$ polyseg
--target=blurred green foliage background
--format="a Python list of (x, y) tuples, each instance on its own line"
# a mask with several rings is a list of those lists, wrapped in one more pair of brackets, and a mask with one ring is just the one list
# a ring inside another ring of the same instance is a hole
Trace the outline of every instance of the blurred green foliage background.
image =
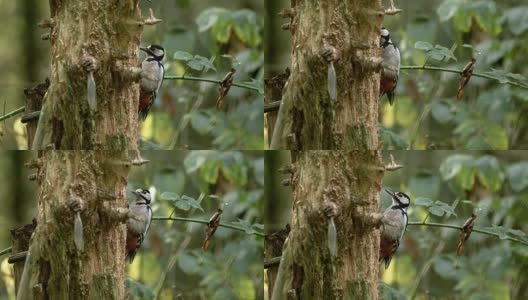
[[(140, 1), (142, 13), (146, 18), (150, 7), (163, 22), (153, 26), (145, 26), (141, 43), (145, 45), (157, 43), (163, 45), (166, 50), (165, 62), (166, 76), (189, 76), (221, 81), (232, 66), (237, 70), (233, 81), (243, 83), (251, 88), (232, 87), (224, 101), (222, 111), (216, 112), (215, 105), (218, 95), (218, 83), (196, 81), (166, 79), (151, 112), (141, 128), (142, 141), (140, 145), (143, 149), (216, 149), (258, 150), (263, 148), (263, 93), (262, 86), (264, 57), (263, 52), (263, 2), (256, 0), (197, 0)], [(50, 16), (47, 1), (24, 0), (20, 1), (0, 1), (0, 44), (5, 46), (0, 50), (0, 116), (24, 105), (24, 89), (43, 81), (49, 75), (50, 53), (50, 43), (40, 38), (46, 31), (37, 27), (37, 23)], [(25, 126), (20, 122), (21, 114), (0, 123), (0, 147), (4, 149), (26, 149)]]
[[(131, 191), (140, 188), (148, 188), (154, 196), (152, 207), (154, 216), (187, 218), (207, 221), (219, 207), (223, 209), (221, 223), (235, 226), (240, 229), (219, 227), (212, 239), (208, 251), (204, 253), (201, 248), (205, 233), (206, 225), (189, 221), (153, 220), (146, 240), (132, 264), (128, 266), (129, 277), (126, 283), (128, 291), (137, 299), (263, 299), (263, 274), (262, 270), (263, 252), (263, 225), (264, 159), (262, 151), (227, 152), (205, 151), (147, 151), (142, 153), (143, 158), (151, 160), (149, 164), (131, 169), (129, 176), (128, 201), (135, 199)], [(27, 181), (28, 169), (23, 165), (35, 153), (10, 151), (0, 153), (0, 172), (5, 177), (0, 189), (4, 209), (0, 210), (0, 251), (11, 245), (9, 230), (30, 222), (35, 215), (38, 196), (35, 182)], [(14, 284), (10, 266), (7, 262), (8, 255), (0, 256), (0, 299), (14, 299)]]
[[(439, 0), (427, 1), (395, 0), (395, 5), (405, 11), (395, 16), (386, 15), (383, 24), (390, 31), (393, 42), (400, 48), (403, 66), (421, 66), (425, 65), (461, 70), (472, 58), (476, 58), (475, 71), (496, 79), (486, 79), (473, 76), (465, 89), (463, 98), (458, 103), (456, 97), (460, 76), (455, 73), (421, 70), (401, 69), (394, 107), (390, 106), (385, 96), (380, 101), (380, 136), (386, 149), (458, 149), (479, 150), (528, 149), (528, 87), (526, 57), (528, 50), (528, 8), (526, 1), (518, 0), (497, 1), (491, 0)], [(290, 64), (291, 42), (289, 32), (280, 29), (285, 20), (276, 15), (282, 8), (289, 7), (289, 1), (267, 0), (266, 7), (266, 78), (281, 72)], [(504, 82), (512, 82), (525, 88), (509, 85)], [(384, 6), (389, 8), (389, 0), (383, 0)]]
[[(460, 231), (455, 229), (425, 226), (409, 225), (403, 240), (388, 269), (382, 273), (380, 287), (380, 299), (492, 299), (496, 300), (515, 299), (524, 299), (528, 292), (528, 226), (528, 151), (383, 151), (383, 160), (388, 163), (391, 153), (397, 163), (405, 167), (399, 170), (385, 173), (382, 187), (395, 191), (402, 191), (409, 194), (412, 200), (408, 213), (410, 222), (428, 222), (462, 226), (474, 211), (476, 215), (475, 228), (485, 229), (500, 236), (500, 238), (474, 232), (466, 243), (462, 255), (457, 258), (456, 253)], [(265, 230), (269, 233), (284, 228), (291, 218), (291, 190), (286, 187), (277, 188), (285, 177), (278, 172), (278, 168), (288, 165), (290, 160), (288, 152), (266, 152)], [(381, 195), (381, 212), (391, 204), (390, 198), (384, 191)], [(524, 244), (510, 241), (505, 238), (520, 239)]]

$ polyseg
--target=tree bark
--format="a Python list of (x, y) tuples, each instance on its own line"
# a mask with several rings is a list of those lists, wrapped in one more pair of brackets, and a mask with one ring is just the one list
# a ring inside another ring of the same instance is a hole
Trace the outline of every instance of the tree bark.
[[(139, 93), (138, 81), (140, 74), (138, 51), (143, 24), (139, 7), (139, 0), (110, 1), (102, 0), (89, 1), (73, 0), (50, 0), (51, 18), (41, 22), (39, 26), (50, 29), (51, 61), (50, 86), (44, 101), (33, 149), (60, 149), (64, 150), (91, 149), (117, 150), (126, 149), (135, 149), (137, 140), (137, 112)], [(97, 108), (93, 110), (88, 106), (87, 85), (90, 71), (95, 79)]]
[[(380, 155), (377, 151), (306, 151), (298, 153), (295, 164), (295, 171), (292, 182), (293, 196), (293, 210), (291, 230), (282, 255), (282, 260), (272, 299), (377, 299), (379, 235), (379, 231), (367, 220), (369, 215), (378, 212), (383, 167)], [(330, 255), (328, 233), (330, 221), (327, 207), (331, 207), (337, 235), (337, 251), (335, 256)]]
[[(125, 299), (125, 222), (127, 211), (125, 198), (129, 165), (126, 151), (115, 152), (105, 151), (44, 151), (33, 165), (38, 168), (37, 180), (40, 188), (37, 217), (37, 226), (31, 241), (19, 292), (19, 299)], [(84, 248), (80, 248), (74, 241), (74, 222), (76, 211), (71, 203), (78, 203), (80, 207)]]
[[(380, 58), (379, 33), (384, 14), (380, 0), (328, 0), (291, 0), (291, 21), (289, 27), (292, 34), (292, 46), (291, 75), (285, 87), (282, 97), (282, 102), (270, 147), (271, 149), (314, 150), (326, 149), (333, 150), (378, 149), (378, 102)], [(337, 100), (330, 99), (328, 87), (331, 80), (329, 73), (330, 64), (328, 58), (334, 62)], [(325, 52), (334, 54), (325, 56)]]

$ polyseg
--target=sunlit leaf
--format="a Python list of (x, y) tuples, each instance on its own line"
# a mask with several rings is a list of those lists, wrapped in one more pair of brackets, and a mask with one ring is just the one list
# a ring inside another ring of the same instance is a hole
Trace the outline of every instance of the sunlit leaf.
[(444, 0), (438, 7), (436, 11), (440, 21), (442, 22), (446, 21), (450, 19), (454, 16), (458, 9), (462, 1), (458, 0)]
[(456, 154), (448, 157), (441, 165), (439, 169), (441, 175), (443, 180), (449, 180), (455, 177), (460, 171), (464, 165), (473, 164), (474, 158), (468, 155)]
[(498, 191), (501, 187), (504, 179), (504, 175), (500, 167), (498, 160), (493, 156), (486, 155), (480, 158), (475, 161), (475, 165), (477, 169), (477, 175), (479, 179), (481, 184), (488, 188), (492, 191)]

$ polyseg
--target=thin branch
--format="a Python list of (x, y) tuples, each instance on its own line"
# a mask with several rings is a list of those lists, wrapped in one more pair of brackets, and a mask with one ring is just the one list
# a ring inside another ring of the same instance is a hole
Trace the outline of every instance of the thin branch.
[(264, 104), (264, 113), (272, 112), (277, 111), (278, 111), (281, 103), (280, 99), (279, 101), (276, 101)]
[[(197, 81), (214, 83), (221, 84), (222, 80), (209, 79), (205, 78), (186, 76), (165, 76), (164, 79), (171, 80), (180, 80)], [(25, 107), (21, 107), (0, 117), (0, 121), (2, 121), (21, 113), (25, 111)], [(250, 90), (260, 93), (259, 88), (257, 87), (242, 83), (237, 82), (233, 82), (232, 85), (233, 86)], [(39, 112), (35, 112), (30, 116), (33, 118), (37, 117), (36, 115), (41, 113)]]
[[(454, 69), (450, 68), (446, 68), (430, 66), (422, 65), (424, 66), (400, 66), (400, 70), (406, 69), (413, 70), (425, 70), (440, 71), (453, 73), (462, 74), (463, 70)], [(474, 77), (478, 77), (496, 80), (499, 81), (499, 79), (491, 75), (484, 74), (479, 72), (473, 72), (472, 75)], [(504, 83), (508, 84), (526, 89), (528, 89), (527, 85), (520, 84), (509, 80), (508, 80)]]
[(9, 247), (5, 249), (1, 251), (0, 252), (0, 256), (11, 252), (12, 251), (12, 247)]
[[(210, 79), (197, 77), (187, 76), (165, 76), (164, 79), (169, 80), (182, 80), (195, 81), (208, 82), (220, 84), (222, 83), (222, 80)], [(232, 85), (241, 88), (243, 88), (259, 92), (259, 88), (254, 86), (237, 82), (233, 82)]]
[[(463, 226), (447, 224), (435, 223), (425, 223), (425, 219), (423, 222), (408, 222), (407, 226), (427, 226), (436, 227), (449, 228), (461, 230), (463, 229)], [(277, 264), (277, 260), (281, 261), (280, 260), (281, 255), (264, 261), (265, 268), (271, 267)], [(472, 232), (475, 232), (496, 237), (500, 237), (499, 234), (482, 229), (477, 228), (473, 228)], [(515, 242), (523, 244), (528, 246), (528, 242), (524, 241), (514, 238), (508, 236), (506, 239)]]
[[(439, 227), (457, 229), (462, 231), (463, 227), (464, 226), (447, 224), (435, 223), (414, 222), (410, 222), (406, 225), (415, 226), (424, 226)], [(497, 237), (500, 237), (500, 234), (485, 230), (484, 229), (474, 228), (473, 231), (479, 233)], [(511, 237), (507, 236), (506, 239), (509, 240), (526, 245), (528, 245), (528, 242), (524, 241)]]
[[(153, 217), (152, 220), (171, 221), (178, 221), (189, 222), (205, 224), (209, 224), (209, 220), (204, 220), (187, 218), (179, 217)], [(245, 228), (229, 224), (221, 223), (220, 223), (219, 227), (223, 227), (233, 229), (244, 232), (248, 230)], [(258, 236), (264, 237), (265, 235), (262, 233), (256, 231), (251, 234), (254, 234)]]
[(280, 264), (281, 256), (277, 256), (279, 257), (274, 257), (264, 261), (264, 269), (267, 269), (272, 267), (277, 266)]
[(24, 112), (25, 108), (26, 107), (21, 107), (17, 109), (8, 113), (7, 114), (0, 117), (0, 121), (2, 121), (14, 116), (20, 113)]

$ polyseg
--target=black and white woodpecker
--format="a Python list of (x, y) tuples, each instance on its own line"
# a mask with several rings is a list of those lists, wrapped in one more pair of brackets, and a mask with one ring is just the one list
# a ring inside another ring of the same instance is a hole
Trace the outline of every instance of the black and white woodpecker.
[(147, 53), (147, 57), (142, 63), (142, 71), (140, 83), (140, 94), (138, 111), (140, 120), (144, 121), (145, 120), (152, 105), (155, 100), (161, 86), (164, 76), (165, 70), (162, 61), (164, 57), (164, 49), (162, 46), (153, 44), (146, 47), (140, 47), (141, 50)]
[(382, 28), (381, 31), (380, 46), (383, 48), (382, 53), (382, 69), (380, 83), (380, 98), (386, 93), (389, 100), (391, 106), (394, 102), (394, 92), (396, 88), (399, 75), (400, 63), (400, 52), (396, 45), (391, 41), (390, 34), (386, 28)]
[(139, 249), (145, 238), (151, 223), (152, 217), (152, 211), (150, 206), (151, 200), (151, 195), (149, 191), (145, 189), (138, 189), (132, 192), (136, 195), (136, 200), (134, 204), (129, 205), (129, 210), (127, 224), (126, 258), (130, 263), (132, 263), (138, 249)]
[(404, 234), (408, 223), (407, 209), (410, 203), (410, 197), (406, 194), (402, 192), (397, 192), (395, 193), (387, 189), (384, 190), (392, 197), (392, 204), (383, 212), (383, 223), (381, 235), (379, 255), (379, 262), (384, 261), (386, 270), (391, 262), (392, 257), (397, 250)]

